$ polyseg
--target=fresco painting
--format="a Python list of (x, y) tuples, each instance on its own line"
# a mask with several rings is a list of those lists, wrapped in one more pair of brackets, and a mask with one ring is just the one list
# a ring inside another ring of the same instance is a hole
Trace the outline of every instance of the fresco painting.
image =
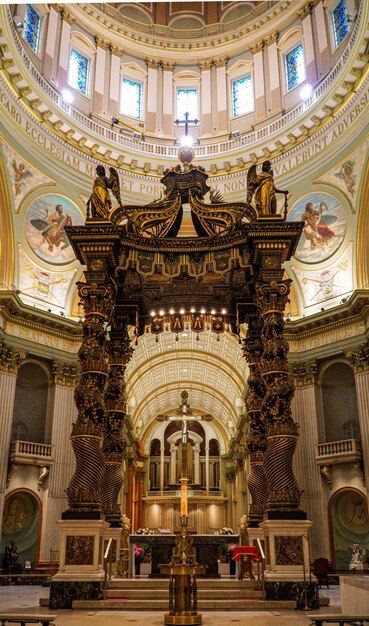
[(342, 257), (335, 263), (323, 269), (305, 270), (292, 266), (292, 269), (298, 280), (303, 292), (304, 302), (304, 307), (307, 308), (331, 300), (334, 305), (334, 298), (345, 296), (348, 298), (353, 289), (352, 266), (352, 244), (350, 243)]
[(297, 260), (307, 263), (317, 263), (323, 261), (333, 255), (340, 246), (344, 238), (346, 231), (347, 223), (344, 211), (342, 207), (338, 201), (330, 195), (323, 193), (313, 193), (299, 200), (293, 207), (288, 216), (288, 221), (304, 221), (304, 228), (295, 255)]
[(82, 225), (84, 221), (82, 216), (75, 205), (69, 200), (61, 196), (52, 194), (48, 194), (39, 198), (32, 203), (27, 212), (26, 219), (25, 232), (27, 241), (34, 253), (40, 258), (50, 263), (57, 264), (64, 264), (73, 261), (75, 256), (65, 231), (65, 227), (71, 225)]
[(52, 185), (56, 183), (51, 179), (40, 172), (23, 159), (4, 142), (1, 141), (1, 147), (4, 155), (8, 173), (12, 183), (14, 212), (18, 213), (21, 204), (26, 195), (34, 189), (43, 185)]
[(23, 246), (19, 246), (19, 284), (18, 284), (22, 299), (26, 296), (54, 305), (59, 309), (65, 307), (66, 298), (70, 284), (76, 273), (76, 269), (59, 272), (48, 271), (39, 267), (29, 259), (22, 247)]
[(314, 182), (326, 184), (338, 189), (345, 195), (349, 202), (353, 211), (356, 212), (357, 208), (357, 202), (361, 178), (368, 152), (369, 140), (365, 140), (358, 148), (347, 156), (344, 160)]

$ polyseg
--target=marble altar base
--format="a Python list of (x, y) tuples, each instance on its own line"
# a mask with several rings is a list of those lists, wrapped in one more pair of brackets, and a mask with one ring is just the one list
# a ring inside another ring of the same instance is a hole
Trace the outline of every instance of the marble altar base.
[(342, 613), (348, 614), (367, 615), (369, 611), (369, 576), (361, 575), (359, 576), (352, 575), (348, 576), (340, 576), (340, 589)]

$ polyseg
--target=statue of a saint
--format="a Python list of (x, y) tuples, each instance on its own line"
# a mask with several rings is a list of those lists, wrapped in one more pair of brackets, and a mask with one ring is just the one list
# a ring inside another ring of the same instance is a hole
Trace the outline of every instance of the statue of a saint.
[(276, 215), (277, 208), (276, 193), (281, 193), (287, 196), (288, 191), (279, 190), (275, 186), (273, 172), (270, 161), (265, 161), (262, 165), (262, 170), (258, 175), (256, 172), (256, 165), (251, 166), (248, 172), (247, 182), (248, 184), (248, 191), (247, 202), (250, 202), (253, 195), (258, 215), (266, 216), (267, 215)]
[(108, 220), (112, 205), (109, 189), (112, 189), (113, 194), (121, 206), (119, 182), (119, 178), (116, 170), (112, 167), (109, 168), (110, 174), (109, 178), (106, 176), (105, 169), (101, 164), (96, 167), (96, 177), (93, 186), (92, 194), (87, 202), (88, 214), (89, 217), (89, 212), (92, 219), (102, 218), (100, 219)]
[(9, 571), (11, 566), (17, 563), (19, 554), (18, 552), (18, 548), (16, 546), (14, 541), (11, 541), (10, 545), (6, 546), (3, 564), (4, 568), (5, 569)]

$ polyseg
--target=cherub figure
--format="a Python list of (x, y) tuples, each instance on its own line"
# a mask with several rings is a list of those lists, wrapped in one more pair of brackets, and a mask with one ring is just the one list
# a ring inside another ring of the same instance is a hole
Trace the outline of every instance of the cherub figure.
[(106, 178), (105, 169), (101, 164), (96, 167), (96, 173), (97, 175), (94, 182), (92, 193), (87, 203), (88, 215), (90, 211), (91, 219), (101, 218), (108, 221), (112, 206), (109, 190), (110, 188), (114, 196), (121, 207), (121, 200), (118, 172), (112, 167), (109, 168), (110, 174), (110, 178)]
[(12, 166), (14, 171), (14, 175), (15, 195), (18, 196), (21, 194), (22, 188), (24, 181), (27, 177), (32, 177), (33, 175), (31, 171), (25, 169), (25, 164), (21, 162), (18, 166), (15, 160), (12, 160)]
[(348, 160), (343, 163), (339, 172), (336, 173), (335, 176), (343, 180), (349, 193), (354, 196), (355, 192), (356, 180), (356, 175), (354, 174), (354, 170), (355, 162)]
[(276, 215), (277, 208), (276, 193), (283, 193), (286, 197), (289, 191), (278, 190), (275, 186), (273, 172), (270, 161), (265, 161), (262, 165), (262, 170), (258, 175), (256, 171), (257, 166), (255, 165), (251, 166), (248, 172), (247, 182), (248, 186), (247, 198), (247, 202), (250, 203), (253, 196), (258, 215)]

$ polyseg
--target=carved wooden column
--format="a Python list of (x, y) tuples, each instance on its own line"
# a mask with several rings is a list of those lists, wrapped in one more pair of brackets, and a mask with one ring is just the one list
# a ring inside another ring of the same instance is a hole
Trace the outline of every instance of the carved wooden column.
[(107, 349), (106, 326), (110, 317), (116, 294), (116, 286), (110, 275), (116, 262), (117, 248), (119, 241), (119, 228), (113, 226), (108, 222), (97, 224), (92, 223), (79, 227), (68, 227), (68, 234), (73, 247), (81, 262), (87, 266), (85, 273), (86, 283), (78, 282), (78, 290), (80, 301), (84, 308), (85, 318), (82, 325), (83, 337), (79, 353), (81, 376), (75, 391), (75, 400), (78, 411), (78, 417), (72, 428), (71, 440), (76, 459), (76, 470), (67, 490), (67, 495), (70, 509), (63, 514), (64, 519), (76, 517), (82, 512), (86, 518), (101, 518), (101, 506), (99, 492), (99, 484), (104, 472), (105, 461), (103, 452), (100, 445), (106, 422), (106, 412), (104, 400), (104, 391), (109, 369), (109, 357)]
[(244, 340), (243, 352), (249, 366), (248, 389), (245, 399), (245, 404), (250, 421), (250, 429), (248, 439), (248, 448), (250, 456), (250, 472), (247, 483), (252, 499), (248, 517), (248, 527), (257, 527), (262, 520), (267, 501), (267, 482), (263, 465), (266, 446), (266, 435), (265, 424), (261, 416), (261, 408), (265, 390), (265, 384), (260, 372), (260, 359), (262, 351), (262, 345), (260, 336), (261, 320), (255, 316), (249, 317), (247, 336)]
[(121, 527), (121, 511), (118, 502), (119, 493), (122, 487), (124, 478), (122, 468), (126, 447), (126, 441), (122, 430), (124, 420), (126, 416), (125, 373), (126, 366), (129, 361), (133, 351), (126, 327), (126, 323), (116, 314), (110, 336), (110, 341), (108, 345), (108, 350), (110, 358), (110, 367), (107, 388), (105, 392), (105, 405), (107, 413), (107, 418), (103, 451), (105, 459), (105, 469), (100, 485), (100, 495), (103, 511), (106, 516), (106, 521), (110, 522), (111, 526)]
[(289, 348), (284, 336), (284, 310), (287, 302), (290, 289), (290, 280), (277, 281), (273, 280), (268, 283), (256, 283), (256, 290), (257, 303), (263, 319), (263, 327), (261, 335), (263, 344), (263, 351), (260, 361), (260, 370), (266, 385), (266, 391), (261, 410), (261, 416), (265, 423), (267, 436), (267, 446), (264, 458), (264, 468), (268, 483), (268, 499), (266, 511), (271, 518), (287, 517), (298, 512), (300, 501), (300, 490), (293, 473), (292, 462), (298, 438), (298, 428), (291, 415), (291, 402), (294, 392), (294, 383), (289, 370), (287, 357)]

